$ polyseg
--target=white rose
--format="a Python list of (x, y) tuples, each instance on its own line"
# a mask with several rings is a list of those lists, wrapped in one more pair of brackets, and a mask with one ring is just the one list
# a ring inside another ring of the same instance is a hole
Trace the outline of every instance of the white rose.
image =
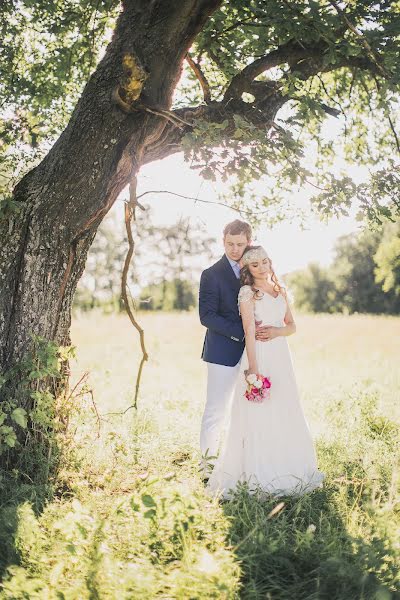
[(253, 383), (254, 387), (255, 387), (259, 389), (262, 387), (262, 382), (258, 380), (257, 380)]
[(250, 374), (249, 376), (248, 374), (247, 381), (251, 384), (255, 384), (257, 380), (257, 378), (256, 374)]

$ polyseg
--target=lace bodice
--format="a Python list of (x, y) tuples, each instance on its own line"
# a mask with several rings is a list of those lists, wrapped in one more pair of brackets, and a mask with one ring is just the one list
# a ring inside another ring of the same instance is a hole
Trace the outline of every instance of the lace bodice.
[(285, 297), (280, 292), (276, 298), (265, 292), (261, 299), (254, 299), (254, 293), (250, 286), (241, 286), (238, 297), (239, 314), (240, 312), (240, 303), (243, 302), (253, 301), (255, 318), (258, 321), (262, 321), (264, 325), (283, 326), (284, 324), (284, 317), (287, 309), (287, 305)]

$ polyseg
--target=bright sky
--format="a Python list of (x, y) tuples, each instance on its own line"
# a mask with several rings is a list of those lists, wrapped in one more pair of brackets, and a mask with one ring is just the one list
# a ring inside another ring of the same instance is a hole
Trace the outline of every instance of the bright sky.
[[(305, 267), (311, 260), (327, 266), (332, 259), (332, 249), (338, 237), (355, 231), (359, 225), (353, 217), (332, 220), (329, 224), (322, 223), (315, 217), (310, 216), (306, 229), (302, 230), (298, 222), (276, 225), (270, 230), (264, 224), (255, 232), (254, 241), (264, 245), (271, 257), (276, 271), (281, 274)], [(191, 170), (180, 153), (145, 166), (140, 172), (138, 193), (153, 190), (165, 190), (210, 201), (217, 201), (219, 192), (223, 191), (223, 185), (203, 180), (195, 170)], [(236, 212), (223, 206), (201, 203), (167, 194), (147, 194), (141, 202), (151, 207), (153, 223), (158, 225), (175, 223), (181, 218), (189, 217), (193, 225), (203, 223), (210, 235), (220, 239), (224, 225), (236, 218), (245, 219)], [(216, 260), (223, 254), (222, 243), (220, 249), (216, 251)], [(113, 210), (121, 211), (122, 202), (117, 202)], [(127, 191), (121, 195), (126, 198)]]

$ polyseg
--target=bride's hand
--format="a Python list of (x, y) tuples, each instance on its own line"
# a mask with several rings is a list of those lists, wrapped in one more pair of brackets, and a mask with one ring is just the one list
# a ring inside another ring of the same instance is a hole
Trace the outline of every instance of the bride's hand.
[(256, 368), (251, 368), (249, 365), (249, 368), (244, 371), (244, 373), (245, 377), (246, 377), (251, 374), (259, 375), (258, 374), (258, 369), (257, 365)]
[(280, 336), (281, 334), (281, 329), (280, 327), (270, 326), (265, 326), (264, 328), (263, 326), (263, 331), (264, 335), (262, 339), (264, 341), (268, 341)]

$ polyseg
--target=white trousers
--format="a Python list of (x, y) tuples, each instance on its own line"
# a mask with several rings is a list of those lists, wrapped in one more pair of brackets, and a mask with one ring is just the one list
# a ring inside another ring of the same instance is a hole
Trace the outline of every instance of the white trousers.
[[(240, 361), (237, 365), (232, 367), (211, 363), (207, 363), (208, 374), (207, 385), (207, 396), (206, 403), (201, 425), (200, 440), (200, 446), (202, 457), (206, 455), (210, 457), (217, 455), (220, 439), (221, 430), (225, 420), (235, 386), (236, 381), (239, 373)], [(213, 464), (216, 459), (212, 459), (208, 461)]]

